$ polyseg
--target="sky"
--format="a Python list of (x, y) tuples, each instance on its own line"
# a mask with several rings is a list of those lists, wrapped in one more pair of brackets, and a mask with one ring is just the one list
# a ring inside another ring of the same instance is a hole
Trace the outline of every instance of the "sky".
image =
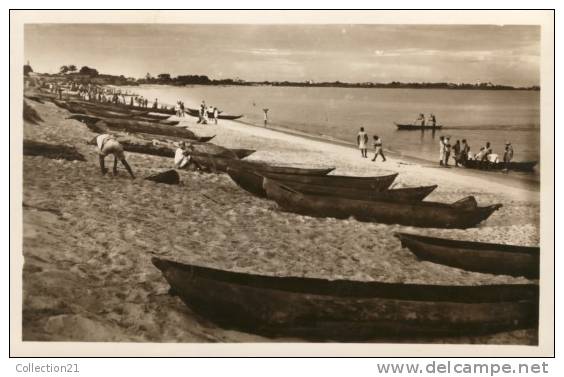
[(97, 69), (100, 73), (115, 74), (138, 78), (149, 74), (169, 73), (173, 76), (184, 74), (208, 75), (212, 79), (237, 78), (249, 81), (297, 81), (388, 82), (487, 82), (519, 86), (538, 85), (540, 80), (540, 28), (536, 26), (456, 25), (224, 25), (199, 24), (26, 24), (24, 35), (24, 56), (36, 72), (56, 73), (61, 65), (73, 64), (79, 67), (86, 65)]

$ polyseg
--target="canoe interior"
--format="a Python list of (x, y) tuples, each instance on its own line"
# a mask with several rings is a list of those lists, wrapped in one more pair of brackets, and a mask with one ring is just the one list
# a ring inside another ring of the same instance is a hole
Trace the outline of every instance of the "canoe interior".
[(387, 298), (401, 300), (467, 303), (477, 303), (500, 302), (524, 300), (538, 300), (539, 290), (538, 284), (502, 284), (469, 286), (390, 283), (371, 281), (337, 280), (331, 280), (316, 278), (294, 277), (277, 277), (244, 273), (228, 271), (186, 264), (154, 257), (151, 262), (162, 271), (171, 268), (187, 272), (207, 279), (225, 282), (236, 285), (255, 287), (266, 290), (272, 290), (339, 297)]
[(398, 173), (383, 176), (369, 177), (343, 176), (336, 175), (316, 176), (309, 176), (305, 175), (295, 176), (287, 174), (264, 172), (263, 175), (274, 180), (281, 181), (292, 181), (311, 184), (333, 186), (337, 187), (371, 189), (381, 191), (388, 189), (398, 175)]
[[(466, 203), (475, 203), (475, 199), (469, 197), (452, 204), (429, 202), (409, 202), (405, 203), (379, 200), (370, 201), (344, 198), (332, 196), (324, 196), (301, 193), (265, 175), (263, 186), (269, 199), (276, 201), (279, 207), (286, 211), (308, 216), (344, 219), (352, 217), (359, 221), (393, 224), (431, 228), (458, 228), (463, 229), (475, 226), (486, 219), (503, 205), (498, 204), (482, 207), (475, 205), (470, 206)], [(456, 205), (462, 201), (462, 205)]]
[(497, 163), (486, 161), (468, 160), (464, 163), (464, 167), (472, 169), (491, 170), (501, 170), (505, 169), (519, 171), (530, 172), (534, 171), (535, 167), (539, 162), (535, 161), (511, 162), (507, 164), (502, 162)]
[(422, 336), (430, 337), (454, 335), (477, 334), (538, 326), (538, 287), (533, 285), (459, 287), (344, 281), (287, 277), (271, 277), (230, 272), (182, 264), (153, 257), (153, 264), (160, 269), (171, 286), (171, 293), (178, 296), (196, 313), (224, 327), (242, 330), (267, 336), (297, 336), (314, 340), (364, 341), (383, 337), (400, 338)]
[(402, 246), (406, 247), (420, 259), (470, 271), (502, 275), (521, 276), (532, 279), (538, 279), (540, 274), (540, 265), (539, 248), (508, 245), (439, 239), (402, 233), (397, 233), (396, 236), (400, 239)]

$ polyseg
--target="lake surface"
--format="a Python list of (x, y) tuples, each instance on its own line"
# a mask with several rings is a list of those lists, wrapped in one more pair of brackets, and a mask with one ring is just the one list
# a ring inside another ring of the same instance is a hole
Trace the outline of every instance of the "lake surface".
[[(477, 152), (488, 140), (492, 145), (494, 152), (502, 155), (505, 141), (511, 141), (515, 151), (515, 161), (530, 160), (540, 160), (540, 92), (536, 91), (449, 90), (437, 89), (394, 89), (291, 87), (253, 86), (190, 86), (182, 87), (158, 85), (144, 85), (125, 88), (153, 100), (158, 97), (159, 103), (173, 104), (180, 99), (189, 107), (198, 107), (203, 99), (209, 105), (216, 106), (228, 114), (244, 114), (242, 121), (262, 126), (264, 119), (263, 109), (268, 108), (269, 124), (308, 133), (317, 136), (321, 135), (355, 144), (359, 127), (363, 126), (370, 136), (377, 134), (383, 138), (384, 148), (401, 155), (433, 161), (438, 160), (438, 140), (441, 135), (450, 136), (452, 145), (457, 140), (467, 139), (472, 151)], [(434, 113), (438, 123), (445, 127), (439, 131), (397, 131), (395, 123), (412, 123), (419, 113)]]

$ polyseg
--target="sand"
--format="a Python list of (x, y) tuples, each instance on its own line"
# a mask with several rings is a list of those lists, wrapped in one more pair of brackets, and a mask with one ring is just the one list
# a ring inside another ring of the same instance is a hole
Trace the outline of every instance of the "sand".
[[(220, 121), (219, 125), (197, 125), (194, 118), (183, 119), (181, 124), (202, 136), (217, 135), (213, 142), (222, 146), (258, 149), (249, 159), (299, 166), (337, 166), (335, 174), (361, 175), (365, 176), (399, 172), (396, 187), (439, 184), (439, 188), (426, 200), (449, 202), (474, 194), (481, 205), (503, 203), (503, 207), (476, 228), (465, 230), (428, 229), (360, 222), (353, 220), (319, 219), (282, 212), (274, 202), (254, 197), (236, 186), (227, 175), (180, 171), (182, 184), (178, 186), (163, 185), (139, 179), (131, 180), (121, 165), (117, 177), (100, 175), (96, 150), (85, 143), (95, 135), (78, 121), (65, 119), (68, 113), (52, 104), (28, 101), (44, 121), (24, 124), (24, 138), (32, 140), (77, 146), (88, 162), (71, 162), (24, 156), (23, 250), (25, 261), (23, 273), (23, 340), (76, 341), (235, 342), (301, 341), (297, 339), (272, 339), (220, 328), (193, 313), (177, 298), (167, 294), (168, 284), (149, 260), (154, 255), (209, 267), (277, 276), (298, 276), (392, 282), (467, 285), (532, 282), (524, 278), (475, 273), (418, 260), (392, 236), (395, 230), (461, 239), (527, 245), (539, 245), (539, 192), (528, 185), (487, 179), (489, 175), (469, 174), (462, 169), (444, 169), (390, 158), (385, 162), (362, 159), (358, 150), (230, 121)], [(533, 344), (537, 342), (537, 330), (521, 330), (487, 336), (439, 339), (434, 342), (471, 343)], [(127, 158), (138, 178), (172, 168), (172, 159), (128, 153)]]

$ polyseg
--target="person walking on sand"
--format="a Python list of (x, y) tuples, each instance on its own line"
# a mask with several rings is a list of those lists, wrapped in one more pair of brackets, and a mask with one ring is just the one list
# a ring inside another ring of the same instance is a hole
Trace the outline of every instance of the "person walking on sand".
[(374, 137), (373, 135), (374, 142), (375, 154), (372, 160), (372, 161), (376, 161), (376, 158), (380, 155), (385, 163), (386, 159), (383, 153), (382, 139), (379, 136), (375, 135)]
[(114, 136), (107, 134), (102, 134), (97, 136), (89, 142), (92, 144), (98, 145), (97, 146), (99, 157), (99, 161), (102, 175), (106, 174), (108, 170), (105, 166), (104, 158), (110, 154), (114, 154), (113, 174), (117, 176), (117, 164), (118, 158), (126, 169), (130, 175), (132, 179), (136, 179), (134, 175), (131, 168), (125, 158), (124, 151), (122, 145), (116, 140)]
[(440, 166), (443, 166), (444, 161), (445, 149), (444, 136), (440, 136), (439, 139), (439, 150), (440, 158), (439, 162)]
[(367, 150), (368, 136), (363, 127), (360, 127), (360, 130), (357, 136), (357, 143), (360, 150), (361, 151), (361, 155), (363, 158), (367, 158)]

